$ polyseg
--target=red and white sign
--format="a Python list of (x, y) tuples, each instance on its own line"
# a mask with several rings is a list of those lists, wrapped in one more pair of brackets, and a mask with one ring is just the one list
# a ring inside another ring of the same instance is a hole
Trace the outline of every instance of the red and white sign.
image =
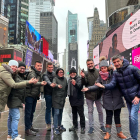
[(97, 47), (93, 49), (93, 57), (94, 65), (99, 64), (99, 44)]

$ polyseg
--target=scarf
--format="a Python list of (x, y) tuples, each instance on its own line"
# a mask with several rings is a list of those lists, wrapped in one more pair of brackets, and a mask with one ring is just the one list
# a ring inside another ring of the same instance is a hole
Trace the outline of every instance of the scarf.
[(101, 71), (99, 73), (101, 77), (103, 80), (107, 80), (109, 76), (109, 72), (105, 72), (105, 73)]

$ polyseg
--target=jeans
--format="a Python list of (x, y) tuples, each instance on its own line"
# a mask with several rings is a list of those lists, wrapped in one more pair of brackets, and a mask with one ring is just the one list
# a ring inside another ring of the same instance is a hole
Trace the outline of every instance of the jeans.
[(86, 100), (88, 108), (88, 113), (89, 123), (89, 127), (94, 127), (94, 121), (93, 116), (94, 106), (93, 108), (94, 102), (95, 102), (97, 109), (99, 118), (100, 126), (104, 126), (103, 117), (103, 113), (102, 100), (100, 99), (95, 101), (87, 99)]
[(51, 124), (51, 109), (52, 111), (52, 116), (54, 116), (54, 109), (52, 107), (52, 96), (50, 95), (44, 95), (44, 96), (46, 103), (46, 109), (45, 118), (46, 124)]
[(53, 121), (54, 125), (54, 129), (58, 128), (58, 126), (61, 126), (62, 118), (63, 109), (55, 109), (54, 107), (54, 117)]
[(13, 139), (17, 137), (18, 135), (18, 125), (20, 117), (20, 113), (19, 108), (12, 108), (14, 109), (9, 109), (9, 114), (7, 122), (8, 130), (8, 136), (9, 134), (12, 138)]
[(137, 140), (138, 140), (138, 112), (140, 103), (139, 101), (139, 104), (135, 105), (133, 103), (129, 102), (126, 101), (127, 106), (129, 113), (129, 129), (132, 139)]
[(25, 130), (27, 130), (31, 128), (32, 126), (33, 119), (33, 115), (35, 111), (36, 107), (37, 99), (30, 97), (26, 97), (25, 102)]
[(78, 127), (78, 123), (77, 118), (78, 120), (77, 112), (79, 114), (80, 118), (80, 124), (81, 128), (85, 128), (85, 121), (84, 110), (84, 106), (83, 105), (81, 106), (72, 106), (72, 110), (73, 120), (73, 125), (77, 128)]
[(112, 119), (114, 113), (114, 118), (115, 124), (121, 124), (120, 121), (120, 117), (121, 109), (115, 109), (117, 110), (112, 111), (114, 110), (106, 110), (106, 124), (111, 125), (112, 125)]

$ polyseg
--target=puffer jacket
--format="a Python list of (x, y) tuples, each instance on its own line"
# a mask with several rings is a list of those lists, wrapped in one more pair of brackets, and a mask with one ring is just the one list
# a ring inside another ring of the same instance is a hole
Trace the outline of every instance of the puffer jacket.
[[(10, 94), (8, 98), (7, 104), (8, 108), (23, 108), (23, 107), (22, 103), (26, 103), (25, 102), (26, 88), (27, 87), (23, 88), (17, 89), (12, 89)], [(20, 74), (16, 74), (15, 78), (14, 79), (16, 83), (24, 81), (25, 77), (24, 79), (24, 75), (21, 76)]]
[[(120, 91), (117, 85), (114, 89), (110, 90), (105, 90), (107, 89), (101, 90), (99, 91), (102, 92), (103, 102), (103, 107), (107, 110), (116, 110), (121, 108), (125, 106), (124, 103), (121, 92)], [(112, 81), (113, 75), (113, 71), (111, 68), (109, 71), (109, 76), (107, 80), (103, 80), (99, 74), (99, 76), (96, 82), (99, 83), (103, 84), (107, 84), (110, 83), (111, 79)], [(100, 87), (98, 87), (94, 85), (94, 86), (87, 87), (89, 88), (89, 91), (93, 91), (98, 89)]]
[(15, 82), (12, 77), (13, 72), (11, 68), (7, 65), (3, 64), (4, 65), (0, 66), (0, 112), (2, 112), (4, 110), (5, 106), (7, 103), (8, 97), (11, 91), (11, 88), (17, 89), (18, 88), (22, 88), (26, 87), (29, 83), (28, 81), (18, 82), (20, 83), (15, 83)]
[(29, 79), (34, 78), (38, 79), (38, 82), (36, 84), (32, 84), (28, 86), (27, 85), (26, 92), (26, 97), (31, 96), (29, 97), (38, 98), (41, 90), (40, 86), (41, 88), (41, 80), (42, 82), (41, 76), (41, 72), (37, 71), (34, 67), (35, 66), (31, 66), (31, 70), (28, 75), (27, 78), (27, 80), (31, 80)]
[(132, 102), (132, 101), (136, 96), (140, 98), (140, 70), (136, 67), (132, 65), (130, 65), (128, 60), (124, 59), (123, 62), (123, 66), (115, 71), (112, 79), (110, 83), (109, 84), (105, 84), (105, 89), (113, 89), (116, 85), (117, 84), (118, 84), (123, 96), (124, 96), (127, 102)]

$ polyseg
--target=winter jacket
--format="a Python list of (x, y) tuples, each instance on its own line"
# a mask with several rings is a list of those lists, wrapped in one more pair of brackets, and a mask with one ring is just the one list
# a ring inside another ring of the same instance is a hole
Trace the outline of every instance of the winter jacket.
[[(121, 92), (119, 90), (117, 86), (113, 89), (111, 90), (105, 90), (107, 89), (102, 90), (103, 100), (103, 107), (107, 110), (116, 110), (121, 108), (124, 107), (124, 103)], [(103, 80), (99, 74), (99, 76), (96, 82), (99, 83), (103, 84), (107, 84), (110, 83), (111, 79), (112, 81), (113, 75), (113, 70), (110, 70), (109, 72), (109, 76), (107, 80)], [(95, 86), (88, 87), (89, 89), (89, 91), (93, 91), (98, 89), (100, 87), (98, 87), (94, 85)]]
[(44, 82), (45, 80), (47, 83), (44, 87), (44, 94), (48, 95), (52, 95), (53, 90), (54, 89), (50, 86), (53, 81), (54, 77), (55, 77), (55, 73), (53, 72), (51, 73), (47, 71), (43, 74), (42, 78)]
[(5, 106), (7, 103), (8, 97), (11, 91), (11, 88), (17, 89), (18, 88), (22, 88), (27, 87), (25, 86), (29, 84), (28, 81), (18, 82), (20, 83), (15, 83), (15, 82), (12, 77), (13, 72), (11, 68), (7, 65), (3, 64), (4, 65), (0, 66), (0, 112), (2, 112), (4, 110)]
[[(65, 77), (61, 77), (61, 78), (57, 76), (53, 79), (53, 83), (56, 83), (56, 87), (53, 89), (52, 98), (52, 103), (54, 108), (59, 109), (63, 109), (65, 103), (65, 99), (67, 95), (67, 79)], [(57, 85), (62, 85), (62, 88), (61, 89), (57, 87), (59, 86)]]
[[(68, 92), (70, 104), (72, 106), (80, 106), (84, 104), (84, 96), (82, 91), (81, 90), (83, 87), (81, 77), (80, 77), (76, 75), (76, 77), (74, 78), (69, 77), (71, 78), (68, 80), (68, 90), (69, 94)], [(72, 78), (73, 79), (76, 81), (76, 85), (74, 86), (71, 82)]]
[[(97, 80), (97, 79), (99, 75), (99, 71), (97, 69), (93, 68), (92, 70), (88, 70), (88, 72), (85, 72), (85, 76), (86, 77), (82, 78), (82, 84), (86, 86), (86, 87), (94, 85), (96, 80)], [(85, 92), (85, 97), (90, 100), (94, 100), (94, 101), (99, 99), (101, 97), (97, 96), (100, 94), (98, 94), (99, 92), (98, 88), (97, 90), (93, 92), (89, 91), (91, 92), (87, 91), (89, 92)]]
[(110, 83), (104, 85), (106, 89), (111, 89), (115, 87), (116, 85), (117, 84), (118, 84), (121, 91), (127, 102), (132, 102), (132, 101), (136, 96), (140, 98), (140, 70), (136, 67), (132, 65), (129, 64), (128, 60), (124, 59), (123, 62), (123, 66), (120, 68), (115, 71), (117, 72), (114, 72), (113, 77)]
[[(22, 108), (23, 107), (22, 103), (24, 103), (25, 99), (26, 91), (26, 87), (24, 88), (16, 89), (12, 89), (10, 94), (8, 98), (7, 106), (10, 108)], [(24, 79), (24, 75), (21, 76), (20, 74), (16, 74), (15, 78), (14, 79), (15, 82), (18, 83), (24, 81), (25, 77)]]
[(27, 80), (31, 80), (29, 79), (34, 78), (38, 79), (38, 83), (36, 84), (32, 84), (28, 86), (27, 85), (26, 92), (26, 96), (28, 97), (29, 96), (34, 98), (38, 98), (40, 93), (41, 81), (42, 81), (41, 78), (41, 72), (37, 71), (34, 67), (35, 66), (31, 66), (31, 70), (28, 75), (27, 78)]

